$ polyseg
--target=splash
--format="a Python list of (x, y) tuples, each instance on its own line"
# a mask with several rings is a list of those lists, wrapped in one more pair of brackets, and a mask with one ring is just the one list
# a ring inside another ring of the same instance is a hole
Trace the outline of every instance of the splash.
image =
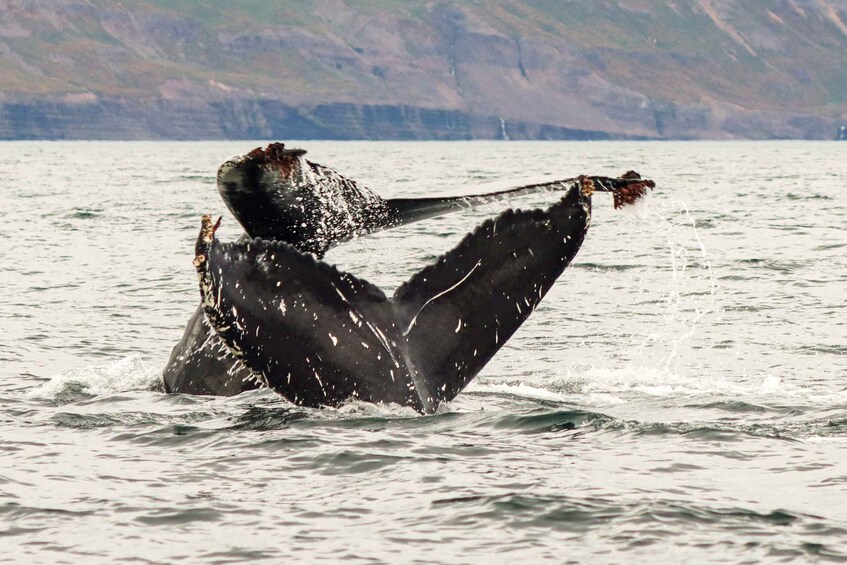
[[(651, 232), (664, 240), (671, 274), (665, 290), (666, 315), (662, 324), (646, 336), (633, 355), (632, 362), (634, 367), (641, 363), (648, 369), (652, 366), (662, 367), (665, 371), (672, 372), (681, 347), (691, 342), (704, 318), (715, 311), (717, 285), (710, 258), (697, 226), (696, 221), (690, 212), (687, 203), (681, 200), (659, 203), (653, 201), (648, 193), (624, 211), (635, 219), (648, 225)], [(645, 358), (660, 351), (660, 359), (646, 362)]]
[(135, 390), (148, 390), (153, 388), (161, 382), (161, 372), (157, 369), (151, 369), (145, 366), (139, 354), (133, 354), (109, 364), (74, 368), (65, 371), (54, 376), (46, 383), (30, 391), (31, 396), (55, 398), (60, 398), (71, 393), (82, 396), (95, 396)]

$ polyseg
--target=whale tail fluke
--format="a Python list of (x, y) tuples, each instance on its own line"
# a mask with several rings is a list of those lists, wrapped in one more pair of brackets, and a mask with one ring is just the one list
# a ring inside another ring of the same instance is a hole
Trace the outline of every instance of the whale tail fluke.
[[(613, 192), (615, 208), (634, 202), (655, 185), (632, 172), (619, 178), (581, 177), (520, 186), (503, 191), (456, 197), (397, 199), (385, 200), (368, 189), (330, 169), (305, 159), (305, 150), (284, 147), (282, 143), (273, 143), (227, 160), (218, 170), (217, 185), (222, 198), (249, 236), (283, 241), (320, 259), (329, 248), (350, 239), (384, 229), (492, 202), (508, 201), (517, 196), (545, 192), (567, 194), (576, 188), (586, 200), (593, 191)], [(175, 346), (163, 374), (165, 390), (193, 394), (233, 395), (253, 387), (253, 382), (216, 336), (217, 332), (210, 332), (203, 304), (189, 322), (180, 341)], [(414, 327), (401, 329), (407, 333), (399, 342), (409, 358), (424, 355), (414, 353), (438, 347), (424, 339), (424, 333), (414, 329), (423, 324), (423, 318), (418, 315)], [(418, 312), (408, 313), (422, 300), (413, 292), (423, 279), (418, 279), (407, 285), (407, 303), (397, 299), (391, 303), (398, 327), (411, 322)], [(513, 230), (532, 232), (521, 213), (497, 219), (495, 230), (501, 233), (514, 220)], [(458, 248), (446, 260), (444, 270), (466, 268), (465, 275), (476, 265), (452, 264), (462, 253)], [(492, 264), (487, 259), (478, 266), (465, 282), (476, 280)], [(485, 246), (474, 252), (473, 238), (467, 242), (466, 252), (485, 258)], [(242, 249), (250, 256), (260, 245), (247, 239)], [(451, 282), (436, 292), (451, 289), (456, 280), (443, 273), (443, 280)], [(242, 282), (239, 290), (257, 285), (256, 280)], [(268, 277), (258, 265), (255, 277)], [(222, 261), (220, 273), (227, 274), (227, 261)], [(301, 266), (305, 277), (311, 269), (304, 262)], [(221, 279), (225, 286), (235, 278), (228, 276)], [(427, 311), (435, 302), (445, 302), (440, 297), (427, 304)], [(491, 238), (483, 229), (479, 238)], [(480, 349), (469, 352), (478, 358)], [(467, 375), (475, 374), (473, 369), (467, 369)], [(225, 295), (230, 289), (219, 287)], [(498, 329), (496, 340), (503, 339)]]
[(204, 310), (212, 326), (230, 349), (261, 381), (295, 403), (308, 406), (336, 405), (353, 398), (374, 402), (394, 402), (428, 414), (460, 392), (523, 323), (578, 251), (589, 225), (590, 199), (573, 189), (558, 202), (545, 211), (508, 211), (486, 222), (435, 263), (416, 274), (389, 299), (374, 285), (326, 264), (283, 243), (257, 239), (219, 245), (210, 234), (211, 219), (204, 216), (204, 228), (197, 243), (195, 264), (199, 275)]

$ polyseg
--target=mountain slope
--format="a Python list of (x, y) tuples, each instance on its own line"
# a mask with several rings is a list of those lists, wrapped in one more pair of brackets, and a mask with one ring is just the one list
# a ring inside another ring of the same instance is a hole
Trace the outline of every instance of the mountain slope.
[(146, 138), (294, 137), (365, 138), (831, 138), (847, 114), (847, 7), (840, 0), (544, 0), (427, 2), (403, 0), (303, 0), (290, 2), (201, 0), (142, 0), (124, 4), (99, 0), (0, 0), (0, 138), (43, 137)]

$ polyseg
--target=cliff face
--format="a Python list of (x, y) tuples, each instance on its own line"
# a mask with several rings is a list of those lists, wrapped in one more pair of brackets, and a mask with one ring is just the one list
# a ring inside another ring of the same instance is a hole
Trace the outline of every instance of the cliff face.
[(200, 0), (141, 0), (125, 4), (100, 0), (0, 0), (0, 138), (341, 138), (409, 139), (524, 138), (832, 138), (847, 115), (847, 6), (839, 0), (665, 0), (529, 1), (302, 0), (287, 2)]

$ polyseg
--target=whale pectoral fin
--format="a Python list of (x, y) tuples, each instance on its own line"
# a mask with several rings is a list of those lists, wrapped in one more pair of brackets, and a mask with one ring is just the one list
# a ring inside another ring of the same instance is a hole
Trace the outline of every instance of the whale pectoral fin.
[(332, 406), (352, 398), (375, 402), (395, 402), (423, 411), (398, 345), (401, 340), (395, 323), (392, 305), (378, 288), (368, 282), (336, 269), (283, 243), (255, 239), (241, 242), (221, 244), (214, 241), (198, 251), (198, 265), (204, 309), (210, 322), (231, 352), (265, 384), (295, 403), (307, 406)]
[(435, 401), (449, 401), (464, 388), (527, 318), (578, 251), (586, 234), (589, 222), (590, 200), (581, 196), (578, 188), (572, 188), (560, 201), (544, 211), (507, 211), (494, 220), (488, 220), (436, 263), (420, 272), (398, 289), (392, 299), (408, 343), (410, 362), (416, 367), (431, 393), (437, 394)]

